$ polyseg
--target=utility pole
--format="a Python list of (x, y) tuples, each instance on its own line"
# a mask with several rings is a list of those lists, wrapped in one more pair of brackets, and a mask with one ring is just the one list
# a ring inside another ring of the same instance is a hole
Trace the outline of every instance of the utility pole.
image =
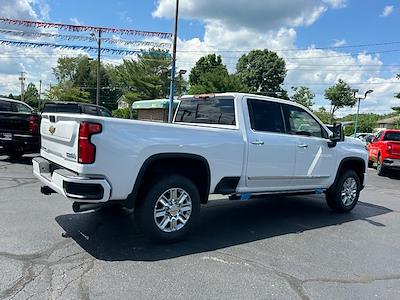
[(175, 83), (176, 63), (177, 39), (178, 26), (179, 6), (179, 0), (176, 0), (176, 4), (175, 21), (174, 27), (173, 46), (173, 54), (172, 61), (171, 76), (170, 89), (169, 110), (168, 119), (169, 123), (172, 123), (173, 113), (174, 92), (175, 88)]
[(21, 76), (19, 78), (21, 86), (21, 101), (24, 101), (24, 97), (25, 85), (25, 79), (26, 81), (25, 74), (27, 73), (22, 71), (20, 72)]
[(42, 80), (39, 80), (39, 88), (38, 103), (38, 109), (40, 112), (41, 106), (41, 94), (42, 84)]
[(101, 30), (99, 30), (98, 33), (98, 41), (97, 39), (98, 44), (97, 63), (97, 80), (96, 97), (96, 105), (100, 105), (100, 71), (101, 61), (100, 63), (101, 55)]

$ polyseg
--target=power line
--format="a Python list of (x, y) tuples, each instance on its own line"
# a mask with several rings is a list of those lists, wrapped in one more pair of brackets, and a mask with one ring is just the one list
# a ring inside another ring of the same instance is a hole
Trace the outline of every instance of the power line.
[[(358, 48), (363, 47), (384, 46), (391, 45), (400, 44), (400, 41), (393, 41), (391, 42), (372, 43), (353, 45), (337, 46), (323, 47), (301, 48), (290, 48), (276, 49), (272, 49), (266, 48), (270, 51), (278, 52), (295, 51), (321, 50), (338, 49)], [(233, 53), (237, 52), (240, 53), (249, 52), (253, 50), (257, 50), (259, 49), (255, 48), (250, 49), (230, 50), (226, 49), (216, 50), (216, 52), (225, 53)], [(181, 50), (177, 52), (201, 53), (207, 53), (210, 51), (204, 50), (189, 50), (185, 51)]]
[[(356, 52), (352, 53), (344, 53), (340, 55), (333, 55), (319, 56), (299, 57), (282, 57), (286, 60), (297, 60), (318, 59), (336, 58), (341, 57), (352, 57), (352, 56), (360, 54), (359, 52)], [(389, 50), (376, 51), (368, 52), (362, 52), (362, 54), (367, 55), (381, 54), (399, 52), (400, 50), (400, 49), (393, 49)], [(239, 59), (241, 55), (237, 55), (239, 56), (225, 56), (222, 58), (227, 59)], [(219, 52), (215, 51), (210, 51), (209, 54), (216, 54)], [(190, 55), (204, 56), (204, 54), (192, 54)], [(184, 50), (182, 50), (181, 53), (191, 53)]]

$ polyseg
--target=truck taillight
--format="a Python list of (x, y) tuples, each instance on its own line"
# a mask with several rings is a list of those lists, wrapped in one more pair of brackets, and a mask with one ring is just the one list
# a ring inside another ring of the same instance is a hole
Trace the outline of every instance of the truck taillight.
[(35, 115), (31, 115), (28, 120), (29, 128), (29, 133), (32, 134), (38, 134), (39, 132), (39, 117)]
[(392, 151), (393, 145), (389, 143), (387, 145), (387, 152), (388, 154), (392, 154)]
[(91, 142), (91, 136), (95, 134), (101, 133), (102, 129), (101, 124), (95, 123), (86, 122), (82, 122), (79, 127), (78, 148), (78, 162), (84, 164), (91, 164), (95, 162), (96, 147)]

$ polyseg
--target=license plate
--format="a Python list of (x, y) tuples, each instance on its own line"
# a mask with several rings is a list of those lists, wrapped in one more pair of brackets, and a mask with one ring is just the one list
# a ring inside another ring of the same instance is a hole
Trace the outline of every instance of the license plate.
[(12, 134), (10, 133), (0, 133), (0, 140), (5, 140), (7, 141), (12, 140)]

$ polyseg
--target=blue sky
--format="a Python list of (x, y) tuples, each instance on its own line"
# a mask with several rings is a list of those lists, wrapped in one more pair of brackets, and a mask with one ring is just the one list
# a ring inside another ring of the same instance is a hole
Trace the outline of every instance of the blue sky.
[[(237, 59), (244, 53), (238, 51), (256, 48), (283, 49), (295, 49), (297, 50), (277, 52), (287, 61), (288, 74), (284, 87), (289, 90), (292, 85), (299, 84), (310, 86), (317, 95), (316, 102), (317, 106), (328, 105), (323, 97), (324, 89), (333, 84), (341, 77), (354, 87), (362, 90), (372, 88), (376, 91), (362, 109), (366, 111), (388, 112), (397, 101), (393, 96), (395, 92), (400, 91), (400, 82), (395, 77), (400, 71), (400, 39), (397, 33), (400, 23), (400, 2), (392, 0), (216, 0), (211, 1), (181, 0), (178, 64), (179, 68), (190, 69), (199, 57), (208, 53), (216, 52), (221, 54), (230, 71), (234, 71)], [(44, 0), (0, 0), (0, 9), (4, 17), (111, 27), (130, 28), (154, 31), (172, 31), (174, 0), (137, 1), (127, 0), (108, 1)], [(2, 46), (4, 56), (0, 58), (0, 93), (19, 91), (13, 74), (22, 69), (27, 72), (28, 79), (33, 81), (40, 77), (49, 84), (55, 81), (51, 70), (62, 51), (29, 49), (6, 47)], [(39, 50), (52, 57), (47, 61), (39, 60)], [(393, 43), (385, 45), (354, 47), (350, 46), (375, 43)], [(27, 56), (14, 58), (6, 53), (17, 53)], [(313, 48), (327, 48), (336, 45), (343, 48), (317, 50)], [(112, 61), (117, 64), (123, 57), (114, 57)], [(353, 111), (348, 109), (341, 112), (344, 114)], [(74, 41), (75, 45), (83, 43)]]

